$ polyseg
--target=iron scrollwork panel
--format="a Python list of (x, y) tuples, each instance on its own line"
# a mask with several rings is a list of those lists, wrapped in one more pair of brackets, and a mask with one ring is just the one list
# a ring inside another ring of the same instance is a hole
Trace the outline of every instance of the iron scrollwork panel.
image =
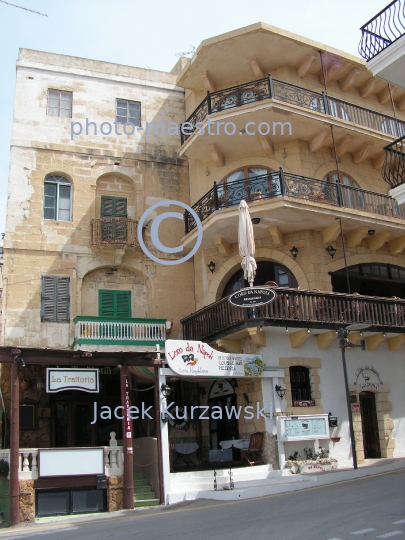
[(292, 85), (275, 80), (273, 80), (273, 97), (278, 100), (296, 105), (308, 109), (322, 113), (325, 113), (325, 109), (322, 94), (314, 92)]

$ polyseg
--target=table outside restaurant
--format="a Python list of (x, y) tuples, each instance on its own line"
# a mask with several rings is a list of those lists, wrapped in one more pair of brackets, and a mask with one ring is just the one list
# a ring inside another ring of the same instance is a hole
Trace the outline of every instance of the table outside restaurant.
[(172, 466), (174, 466), (181, 456), (183, 461), (187, 466), (192, 465), (197, 465), (191, 456), (198, 450), (199, 446), (197, 443), (193, 442), (184, 443), (179, 443), (173, 444), (173, 448), (176, 453)]
[(228, 440), (222, 441), (218, 444), (220, 445), (222, 449), (227, 449), (232, 448), (244, 450), (248, 449), (250, 441), (250, 439), (238, 439), (234, 440)]

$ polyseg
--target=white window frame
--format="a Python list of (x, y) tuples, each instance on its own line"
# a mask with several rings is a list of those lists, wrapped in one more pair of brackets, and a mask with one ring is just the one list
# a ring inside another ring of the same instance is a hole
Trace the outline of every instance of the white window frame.
[[(127, 107), (126, 116), (126, 122), (124, 123), (131, 123), (135, 126), (137, 127), (141, 127), (141, 102), (139, 101), (131, 100), (120, 98), (116, 98), (115, 109), (115, 118), (117, 122), (121, 125), (125, 124), (121, 122), (118, 122), (118, 102), (126, 102)], [(139, 105), (139, 118), (138, 123), (133, 123), (133, 119), (129, 118), (129, 109), (128, 104), (130, 103), (134, 103), (138, 105)]]
[[(47, 115), (50, 116), (58, 117), (63, 118), (72, 118), (73, 106), (73, 92), (69, 91), (56, 89), (52, 88), (48, 88), (47, 97)], [(68, 116), (62, 116), (61, 113), (61, 95), (62, 93), (71, 95), (70, 96), (70, 115)], [(50, 107), (49, 102), (50, 96), (50, 92), (58, 92), (58, 115), (50, 114)]]
[[(47, 218), (43, 215), (43, 219), (54, 221), (58, 221), (71, 222), (72, 220), (73, 197), (72, 196), (72, 183), (66, 178), (60, 175), (52, 175), (45, 178), (44, 183), (44, 199), (43, 214), (45, 209), (45, 184), (53, 184), (57, 186), (56, 199), (56, 218)], [(67, 220), (59, 218), (60, 206), (60, 193), (59, 186), (70, 186), (70, 195), (69, 202), (70, 200), (69, 219)], [(61, 179), (63, 178), (67, 181), (63, 182), (64, 181), (51, 180), (52, 178)]]

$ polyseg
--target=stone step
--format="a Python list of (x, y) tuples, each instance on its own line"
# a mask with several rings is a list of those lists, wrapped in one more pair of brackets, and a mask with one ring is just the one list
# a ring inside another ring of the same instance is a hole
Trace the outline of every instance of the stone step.
[(134, 499), (135, 501), (139, 501), (153, 499), (156, 497), (154, 492), (150, 491), (151, 492), (140, 492), (134, 493)]
[(134, 508), (147, 507), (152, 506), (156, 506), (160, 504), (159, 499), (148, 499), (146, 500), (138, 500), (134, 501)]
[(136, 480), (142, 480), (144, 479), (144, 475), (141, 473), (134, 473), (133, 475), (133, 479)]
[(152, 491), (151, 486), (150, 486), (146, 483), (143, 485), (138, 485), (134, 486), (134, 493), (152, 492), (150, 491)]

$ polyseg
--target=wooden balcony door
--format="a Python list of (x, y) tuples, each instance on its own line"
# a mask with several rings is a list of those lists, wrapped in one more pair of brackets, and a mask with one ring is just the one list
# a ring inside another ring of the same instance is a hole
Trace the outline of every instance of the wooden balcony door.
[(125, 220), (120, 218), (127, 218), (127, 198), (103, 196), (101, 198), (101, 204), (100, 215), (102, 219), (101, 226), (101, 241), (106, 242), (110, 241), (115, 242), (120, 241), (125, 242), (127, 239), (127, 224)]
[(360, 398), (360, 405), (362, 425), (363, 441), (365, 458), (380, 458), (381, 454), (379, 438), (378, 424), (376, 408), (375, 394), (371, 392), (362, 392), (359, 394)]

